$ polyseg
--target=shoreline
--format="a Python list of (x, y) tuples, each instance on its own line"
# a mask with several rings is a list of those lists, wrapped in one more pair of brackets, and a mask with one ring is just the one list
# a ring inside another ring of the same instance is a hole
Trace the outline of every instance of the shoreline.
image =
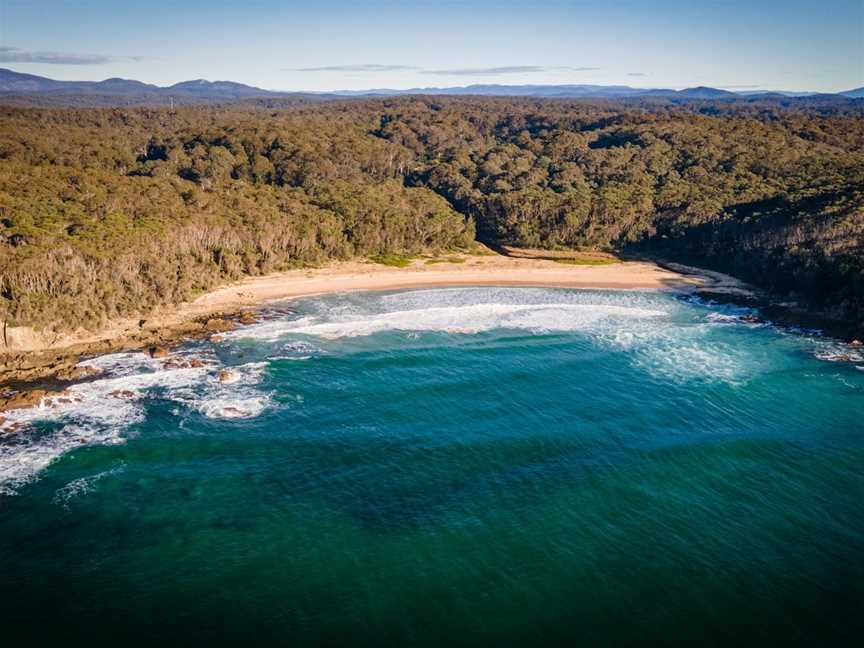
[(505, 256), (495, 253), (479, 255), (450, 254), (445, 257), (415, 259), (404, 267), (394, 267), (367, 261), (345, 261), (319, 268), (293, 270), (245, 279), (207, 292), (189, 302), (158, 308), (142, 318), (129, 318), (112, 322), (96, 332), (81, 331), (69, 334), (49, 336), (21, 327), (7, 331), (6, 346), (0, 353), (0, 387), (31, 389), (41, 381), (49, 387), (62, 388), (86, 376), (76, 375), (74, 369), (80, 359), (119, 351), (170, 347), (187, 340), (205, 338), (255, 318), (254, 311), (265, 306), (302, 297), (344, 292), (485, 285), (630, 290), (662, 290), (685, 293), (708, 291), (752, 297), (753, 293), (746, 285), (726, 275), (687, 267), (669, 269), (649, 261), (621, 261), (604, 254), (581, 255), (583, 263), (570, 264), (570, 253), (520, 250), (517, 255)]

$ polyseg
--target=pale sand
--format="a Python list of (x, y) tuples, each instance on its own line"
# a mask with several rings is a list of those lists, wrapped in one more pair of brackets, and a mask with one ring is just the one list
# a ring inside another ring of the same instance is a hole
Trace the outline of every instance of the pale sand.
[(419, 287), (480, 285), (537, 286), (618, 289), (658, 289), (687, 290), (710, 283), (707, 278), (682, 275), (645, 262), (627, 262), (598, 266), (567, 265), (547, 260), (519, 259), (496, 256), (492, 257), (469, 257), (462, 263), (442, 263), (427, 265), (421, 260), (402, 268), (355, 262), (340, 263), (323, 269), (293, 271), (249, 279), (206, 294), (181, 308), (201, 311), (248, 307), (267, 302), (318, 294), (364, 290), (381, 290)]
[(323, 268), (296, 270), (247, 279), (207, 293), (191, 302), (159, 309), (147, 316), (143, 327), (137, 318), (118, 321), (96, 333), (82, 331), (71, 334), (46, 336), (23, 327), (7, 330), (6, 353), (58, 350), (125, 338), (143, 333), (169, 329), (208, 315), (254, 308), (268, 302), (318, 294), (350, 291), (474, 285), (529, 286), (616, 289), (663, 289), (675, 291), (690, 291), (698, 289), (744, 290), (743, 285), (724, 275), (683, 267), (676, 273), (649, 262), (621, 262), (605, 265), (571, 265), (550, 260), (557, 255), (546, 252), (518, 251), (519, 256), (485, 255), (448, 255), (442, 258), (459, 258), (465, 261), (428, 264), (428, 259), (417, 259), (403, 269), (362, 261), (340, 262)]

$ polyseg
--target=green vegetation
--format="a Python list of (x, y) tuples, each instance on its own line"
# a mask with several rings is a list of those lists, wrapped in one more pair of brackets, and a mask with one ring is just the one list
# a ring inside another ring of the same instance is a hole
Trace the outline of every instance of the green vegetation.
[(619, 263), (619, 260), (613, 257), (606, 257), (586, 255), (577, 255), (572, 257), (556, 257), (551, 260), (557, 263), (572, 265), (581, 265), (594, 266), (607, 265)]
[[(333, 259), (368, 258), (393, 266), (417, 255), (441, 255), (457, 249), (485, 255), (473, 238), (494, 246), (613, 250), (655, 255), (725, 271), (838, 316), (864, 323), (864, 120), (860, 110), (737, 104), (625, 104), (486, 98), (407, 97), (274, 108), (266, 105), (181, 108), (174, 112), (150, 109), (46, 109), (0, 108), (0, 321), (59, 329), (98, 325), (107, 318), (143, 314), (157, 305), (179, 302), (225, 281), (287, 268), (321, 264)], [(583, 263), (582, 255), (570, 255), (562, 263)]]
[(370, 257), (370, 260), (378, 264), (394, 267), (403, 268), (409, 266), (413, 260), (412, 257), (393, 254), (380, 254)]
[(476, 241), (468, 248), (467, 252), (469, 255), (476, 256), (494, 256), (497, 254), (484, 245)]
[(171, 114), (146, 110), (0, 110), (0, 321), (61, 329), (97, 326), (108, 318), (141, 315), (158, 305), (176, 303), (228, 280), (339, 259), (385, 255), (411, 255), (463, 248), (473, 243), (474, 225), (429, 188), (406, 186), (399, 171), (406, 169), (408, 153), (368, 133), (369, 124), (352, 113), (320, 117), (312, 114), (195, 108)]

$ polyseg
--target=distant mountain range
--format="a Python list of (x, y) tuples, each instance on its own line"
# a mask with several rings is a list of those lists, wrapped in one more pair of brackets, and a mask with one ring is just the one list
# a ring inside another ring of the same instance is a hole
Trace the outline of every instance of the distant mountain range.
[(343, 96), (390, 96), (413, 95), (460, 95), (545, 97), (550, 98), (611, 98), (653, 96), (675, 96), (695, 98), (717, 98), (738, 96), (733, 93), (725, 90), (703, 87), (690, 88), (678, 91), (670, 89), (643, 89), (626, 86), (580, 85), (515, 85), (475, 84), (475, 85), (451, 87), (428, 87), (404, 89), (375, 89), (356, 91), (336, 91), (332, 94)]
[(187, 81), (164, 87), (148, 84), (135, 80), (116, 78), (110, 78), (103, 81), (60, 81), (34, 75), (19, 73), (8, 69), (0, 68), (0, 93), (9, 94), (87, 95), (96, 94), (100, 95), (153, 97), (162, 96), (215, 98), (236, 99), (265, 96), (293, 96), (300, 93), (282, 93), (269, 91), (243, 84), (227, 81), (217, 81), (213, 82), (202, 79)]
[(469, 95), (521, 97), (610, 99), (621, 98), (664, 98), (690, 100), (756, 99), (765, 98), (787, 99), (792, 98), (833, 97), (851, 99), (864, 98), (864, 87), (833, 94), (776, 91), (750, 91), (738, 93), (727, 90), (701, 86), (681, 90), (667, 89), (647, 89), (613, 85), (475, 85), (439, 88), (433, 87), (402, 89), (374, 89), (358, 91), (338, 91), (326, 93), (272, 91), (230, 81), (209, 81), (202, 79), (181, 82), (167, 87), (162, 87), (135, 80), (112, 78), (101, 81), (61, 81), (0, 68), (0, 96), (35, 96), (52, 97), (61, 101), (66, 96), (92, 96), (124, 98), (126, 103), (145, 102), (173, 98), (182, 103), (232, 101), (255, 98), (313, 98), (317, 99), (355, 97), (419, 95)]

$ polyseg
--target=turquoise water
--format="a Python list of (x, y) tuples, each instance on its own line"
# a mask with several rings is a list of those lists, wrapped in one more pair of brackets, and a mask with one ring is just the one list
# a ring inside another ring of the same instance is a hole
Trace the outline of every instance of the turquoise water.
[[(738, 320), (745, 311), (657, 293), (514, 288), (464, 288), (341, 295), (302, 300), (214, 343), (190, 343), (174, 355), (206, 360), (207, 367), (169, 370), (139, 353), (118, 354), (90, 361), (106, 371), (97, 381), (74, 387), (72, 402), (13, 414), (28, 427), (0, 444), (0, 614), (3, 636), (177, 643), (328, 645), (823, 645), (856, 643), (864, 623), (864, 372), (854, 363), (832, 362), (839, 350), (833, 342)], [(216, 380), (225, 366), (233, 372), (229, 383)]]

